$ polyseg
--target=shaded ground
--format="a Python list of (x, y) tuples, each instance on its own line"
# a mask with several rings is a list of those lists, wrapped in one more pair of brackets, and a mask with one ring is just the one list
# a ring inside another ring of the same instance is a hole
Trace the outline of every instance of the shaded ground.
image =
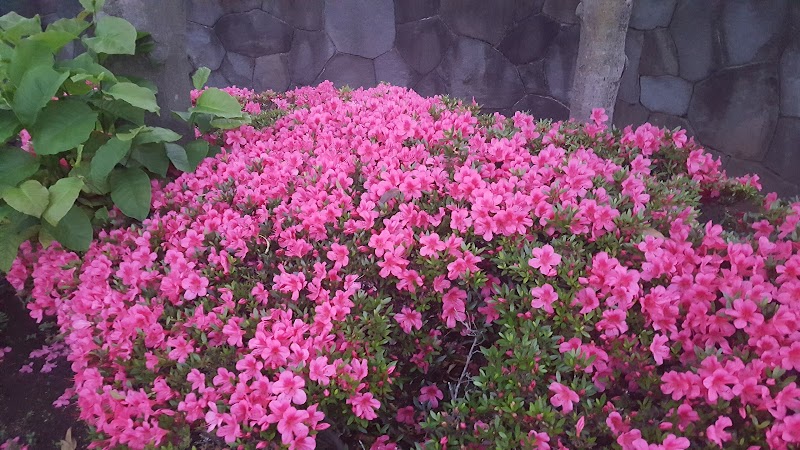
[[(40, 373), (45, 358), (33, 359), (29, 358), (30, 353), (49, 343), (48, 338), (54, 334), (54, 327), (46, 327), (44, 332), (28, 314), (21, 301), (15, 297), (13, 289), (0, 277), (0, 348), (11, 347), (11, 352), (4, 355), (0, 363), (0, 444), (11, 438), (20, 437), (22, 442), (29, 444), (31, 450), (59, 448), (58, 444), (71, 426), (78, 448), (86, 448), (86, 428), (77, 421), (77, 412), (74, 407), (57, 408), (52, 405), (72, 383), (69, 364), (63, 356), (55, 359), (56, 367), (49, 373)], [(33, 361), (33, 373), (19, 373), (20, 368)]]

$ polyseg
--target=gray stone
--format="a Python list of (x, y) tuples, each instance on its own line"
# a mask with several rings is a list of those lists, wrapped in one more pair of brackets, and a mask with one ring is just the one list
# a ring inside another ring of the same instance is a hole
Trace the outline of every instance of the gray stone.
[(766, 194), (773, 191), (783, 198), (798, 195), (799, 191), (797, 182), (793, 183), (782, 178), (771, 170), (759, 163), (747, 160), (743, 160), (738, 158), (730, 158), (726, 163), (724, 167), (727, 174), (732, 177), (737, 177), (754, 174), (759, 175), (759, 181), (762, 186), (762, 193)]
[(411, 87), (415, 86), (421, 77), (400, 55), (396, 48), (374, 59), (376, 82), (387, 82), (393, 85), (407, 87)]
[(212, 70), (218, 70), (225, 55), (225, 49), (220, 41), (212, 29), (202, 25), (192, 22), (187, 22), (187, 52), (190, 60), (195, 68), (203, 67), (207, 67)]
[(220, 68), (221, 73), (230, 84), (239, 87), (250, 88), (253, 84), (253, 79), (255, 60), (251, 57), (230, 52), (227, 53)]
[(573, 81), (577, 56), (580, 35), (578, 25), (566, 28), (563, 27), (551, 46), (545, 59), (545, 75), (553, 97), (565, 103), (568, 103)]
[(776, 172), (780, 177), (788, 181), (796, 184), (800, 184), (800, 119), (794, 118), (781, 118), (778, 122), (777, 127), (768, 152), (764, 160), (764, 164), (769, 168)]
[(640, 77), (641, 87), (641, 104), (652, 111), (667, 113), (679, 116), (683, 115), (687, 112), (692, 92), (692, 84), (680, 78), (668, 75), (654, 77), (646, 76)]
[(227, 50), (254, 58), (268, 54), (283, 53), (289, 51), (292, 39), (292, 28), (264, 11), (258, 10), (253, 10), (248, 12), (228, 14), (221, 18), (214, 27), (220, 40)]
[(570, 24), (576, 24), (580, 22), (576, 14), (576, 10), (581, 0), (546, 0), (543, 7), (543, 12), (561, 23)]
[(615, 105), (612, 123), (618, 128), (623, 129), (627, 126), (631, 125), (635, 128), (643, 124), (647, 121), (649, 115), (649, 111), (638, 103), (633, 104), (622, 101), (618, 99)]
[(650, 115), (647, 121), (651, 124), (658, 127), (672, 130), (676, 128), (680, 128), (686, 130), (688, 136), (694, 136), (694, 133), (689, 122), (684, 118), (672, 115), (657, 112)]
[(529, 16), (537, 10), (541, 3), (534, 0), (441, 0), (440, 15), (443, 21), (457, 34), (482, 40), (494, 46), (498, 45), (508, 29), (516, 22)]
[(372, 59), (384, 53), (392, 48), (395, 38), (394, 5), (392, 0), (326, 0), (325, 11), (326, 18), (325, 29), (335, 45), (337, 50), (341, 52)]
[(785, 50), (780, 62), (781, 98), (781, 113), (789, 116), (800, 117), (800, 38), (793, 45)]
[(440, 1), (438, 0), (394, 0), (395, 14), (395, 21), (399, 24), (419, 20), (425, 18), (434, 16), (438, 14)]
[(554, 99), (540, 95), (530, 94), (524, 97), (513, 106), (513, 111), (520, 111), (529, 112), (535, 119), (551, 119), (555, 121), (565, 120), (569, 118), (569, 109), (563, 104)]
[(674, 12), (677, 0), (634, 0), (630, 23), (631, 28), (643, 30), (649, 30), (658, 27), (665, 27), (669, 25)]
[(259, 57), (255, 61), (255, 66), (253, 74), (253, 85), (255, 90), (259, 92), (267, 90), (271, 90), (277, 92), (283, 92), (290, 86), (290, 79), (288, 69), (288, 61), (287, 54), (276, 54)]
[(333, 82), (335, 86), (342, 87), (346, 85), (354, 89), (361, 87), (367, 88), (377, 86), (373, 61), (369, 59), (349, 54), (339, 53), (332, 58), (328, 62), (322, 72), (317, 79), (316, 84), (325, 80)]
[(320, 30), (324, 28), (324, 0), (305, 0), (301, 1), (291, 0), (264, 0), (261, 8), (266, 12), (282, 20), (297, 29), (310, 30)]
[(443, 55), (452, 43), (452, 35), (438, 18), (429, 18), (413, 22), (397, 25), (397, 31), (395, 47), (398, 52), (412, 68), (421, 73), (427, 73), (434, 69), (441, 61)]
[(296, 30), (294, 34), (294, 38), (289, 55), (289, 72), (292, 81), (300, 85), (306, 85), (312, 83), (317, 77), (323, 69), (328, 60), (334, 55), (336, 49), (333, 44), (324, 31), (310, 31)]
[[(221, 0), (221, 6), (225, 14), (234, 13), (248, 12), (261, 7), (261, 0)], [(205, 4), (205, 0), (199, 3)]]
[(544, 60), (540, 60), (524, 65), (518, 66), (517, 68), (523, 81), (527, 93), (532, 94), (548, 94), (549, 92), (544, 71)]
[(445, 80), (434, 71), (428, 74), (421, 79), (413, 89), (420, 95), (424, 97), (431, 97), (435, 95), (439, 95), (448, 94), (448, 92)]
[(209, 76), (206, 86), (211, 87), (223, 88), (232, 85), (222, 74), (220, 70), (214, 70)]
[(678, 5), (670, 26), (670, 30), (677, 50), (681, 77), (690, 81), (698, 81), (709, 75), (719, 57), (715, 51), (715, 25), (714, 21), (715, 13), (714, 2), (685, 0)]
[(725, 38), (725, 47), (727, 55), (727, 64), (732, 65), (738, 65), (770, 59), (780, 55), (774, 51), (780, 48), (775, 45), (785, 28), (787, 13), (787, 0), (760, 1), (756, 0), (738, 0), (736, 1), (725, 1), (721, 23)]
[(552, 42), (559, 30), (559, 24), (543, 15), (534, 15), (524, 20), (518, 24), (508, 32), (498, 48), (513, 64), (524, 64), (543, 57), (547, 48)]
[(645, 33), (641, 57), (639, 65), (639, 74), (644, 75), (656, 76), (663, 75), (673, 75), (677, 76), (679, 72), (679, 67), (676, 47), (671, 35), (667, 29), (663, 28), (659, 28)]
[(203, 25), (213, 27), (216, 23), (225, 13), (220, 0), (210, 0), (202, 2), (196, 1), (186, 1), (187, 7), (188, 20)]
[(437, 70), (444, 80), (448, 91), (453, 96), (468, 99), (474, 98), (479, 104), (488, 108), (505, 108), (511, 106), (525, 94), (524, 86), (517, 70), (501, 53), (486, 43), (475, 39), (460, 37), (445, 55), (441, 64)]
[(620, 82), (618, 94), (619, 98), (628, 103), (638, 103), (640, 99), (639, 68), (641, 57), (644, 37), (643, 32), (635, 30), (629, 29), (626, 36), (625, 51), (627, 60)]
[(733, 156), (746, 159), (759, 160), (766, 151), (778, 118), (778, 77), (775, 68), (764, 64), (760, 64), (724, 70), (695, 85), (688, 113), (688, 117), (700, 141)]

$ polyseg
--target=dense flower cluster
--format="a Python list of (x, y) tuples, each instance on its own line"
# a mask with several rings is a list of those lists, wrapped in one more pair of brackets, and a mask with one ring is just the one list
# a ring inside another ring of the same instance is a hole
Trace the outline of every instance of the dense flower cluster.
[[(227, 131), (224, 152), (155, 192), (152, 216), (141, 225), (104, 231), (83, 258), (59, 248), (25, 248), (7, 279), (29, 294), (32, 317), (56, 316), (70, 353), (80, 416), (96, 431), (96, 447), (182, 446), (205, 432), (234, 447), (311, 449), (322, 432), (377, 449), (408, 448), (419, 442), (429, 448), (570, 448), (677, 449), (719, 447), (786, 449), (800, 443), (800, 389), (794, 381), (800, 367), (800, 202), (790, 205), (769, 197), (760, 215), (741, 219), (737, 231), (698, 221), (701, 198), (754, 193), (757, 177), (728, 180), (715, 161), (684, 134), (647, 126), (609, 131), (602, 110), (587, 124), (537, 122), (527, 114), (488, 116), (445, 98), (425, 99), (405, 89), (383, 85), (369, 90), (339, 91), (326, 82), (316, 88), (302, 88), (269, 100), (287, 112), (268, 128)], [(253, 113), (262, 111), (254, 93), (241, 92)]]

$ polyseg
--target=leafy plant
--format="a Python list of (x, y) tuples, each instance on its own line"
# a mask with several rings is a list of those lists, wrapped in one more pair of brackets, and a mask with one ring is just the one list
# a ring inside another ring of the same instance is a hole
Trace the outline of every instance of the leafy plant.
[[(193, 171), (202, 159), (214, 153), (215, 149), (204, 139), (181, 144), (183, 136), (171, 130), (146, 124), (147, 114), (160, 114), (155, 88), (149, 82), (115, 74), (103, 65), (110, 58), (143, 53), (151, 45), (146, 33), (138, 33), (132, 24), (121, 18), (96, 14), (103, 8), (104, 0), (80, 0), (85, 10), (73, 18), (60, 19), (43, 29), (40, 17), (26, 18), (12, 12), (0, 18), (0, 270), (8, 271), (22, 242), (34, 238), (47, 247), (53, 240), (74, 251), (88, 250), (95, 226), (106, 222), (113, 205), (130, 218), (142, 220), (149, 214), (151, 199), (151, 180), (167, 177), (170, 165), (184, 172)], [(241, 126), (250, 120), (235, 98), (218, 89), (207, 89), (190, 111), (178, 115), (204, 132)], [(57, 59), (59, 52), (71, 42), (84, 51), (71, 59)], [(198, 89), (208, 78), (208, 69), (202, 69), (192, 78)]]

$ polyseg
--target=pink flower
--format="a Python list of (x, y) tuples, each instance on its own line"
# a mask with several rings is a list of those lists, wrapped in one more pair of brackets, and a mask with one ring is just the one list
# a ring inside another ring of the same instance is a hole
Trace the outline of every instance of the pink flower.
[(669, 358), (670, 354), (670, 348), (665, 344), (670, 340), (665, 336), (660, 334), (656, 334), (653, 338), (653, 340), (649, 348), (655, 360), (657, 365), (662, 365), (664, 360)]
[[(279, 399), (270, 403), (270, 408), (277, 419), (277, 429), (281, 436), (281, 442), (286, 445), (293, 441), (297, 437), (303, 437), (308, 435), (309, 431), (308, 426), (304, 423), (309, 417), (308, 411), (302, 410), (298, 410), (291, 406), (287, 406), (289, 403), (281, 403)], [(275, 408), (272, 406), (276, 403)]]
[(422, 328), (422, 315), (417, 311), (407, 307), (403, 307), (400, 313), (395, 314), (394, 318), (399, 324), (401, 329), (407, 334), (411, 333), (412, 328), (416, 328), (418, 330)]
[(709, 440), (710, 441), (716, 444), (721, 448), (723, 448), (723, 443), (731, 440), (732, 436), (731, 433), (725, 431), (725, 428), (732, 426), (732, 422), (730, 418), (726, 416), (720, 416), (715, 423), (706, 429), (706, 435)]
[(558, 300), (558, 296), (551, 284), (545, 284), (540, 287), (532, 288), (531, 293), (533, 297), (531, 303), (531, 307), (538, 309), (543, 309), (550, 314), (554, 314), (553, 303)]
[(334, 270), (338, 270), (348, 265), (349, 261), (349, 250), (346, 246), (334, 243), (331, 246), (331, 250), (326, 253), (327, 258), (334, 262)]
[(407, 424), (412, 425), (415, 423), (415, 411), (413, 406), (406, 406), (398, 409), (396, 419), (398, 422)]
[(377, 419), (377, 415), (374, 410), (380, 407), (380, 402), (374, 398), (372, 393), (358, 393), (360, 394), (355, 394), (346, 400), (346, 403), (351, 405), (353, 411), (357, 417), (369, 420)]
[(290, 371), (285, 371), (280, 373), (277, 381), (272, 384), (270, 389), (272, 393), (278, 395), (278, 399), (287, 399), (294, 403), (299, 405), (305, 403), (307, 398), (305, 391), (303, 389), (305, 382), (303, 378), (294, 374)]
[(192, 300), (198, 297), (204, 297), (207, 293), (207, 288), (209, 284), (209, 280), (205, 277), (200, 277), (196, 272), (192, 272), (181, 281), (181, 286), (184, 290), (184, 298), (187, 300)]
[(532, 253), (533, 258), (529, 259), (528, 264), (535, 269), (539, 269), (542, 274), (546, 276), (556, 276), (556, 271), (552, 267), (559, 265), (562, 259), (560, 255), (555, 252), (552, 246), (548, 245), (544, 245), (542, 248), (533, 248)]
[(466, 314), (465, 310), (466, 306), (464, 301), (467, 297), (466, 291), (456, 288), (452, 288), (443, 296), (442, 301), (443, 303), (441, 316), (445, 321), (447, 328), (454, 328), (457, 321), (462, 322), (466, 320)]
[(421, 388), (421, 393), (419, 398), (420, 402), (428, 402), (432, 408), (438, 408), (439, 400), (443, 399), (443, 394), (441, 390), (437, 386), (433, 385), (429, 385)]
[(324, 386), (326, 386), (330, 383), (330, 379), (336, 372), (335, 366), (328, 364), (328, 358), (323, 356), (311, 360), (309, 367), (309, 380), (315, 381)]
[(555, 407), (561, 407), (564, 414), (570, 413), (573, 409), (574, 402), (578, 402), (579, 398), (578, 394), (566, 386), (560, 383), (554, 382), (550, 384), (549, 389), (553, 394), (550, 400), (551, 404)]

